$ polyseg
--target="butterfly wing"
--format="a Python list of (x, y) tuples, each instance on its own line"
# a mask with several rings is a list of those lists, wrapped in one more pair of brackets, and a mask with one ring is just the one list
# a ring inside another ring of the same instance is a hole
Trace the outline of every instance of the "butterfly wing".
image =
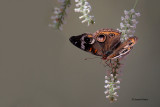
[(118, 58), (124, 56), (130, 52), (133, 47), (133, 45), (135, 45), (137, 41), (137, 37), (130, 37), (129, 39), (122, 43), (120, 41), (121, 32), (117, 31), (119, 30), (107, 29), (103, 29), (96, 31), (94, 34), (86, 33), (76, 36), (72, 36), (70, 39), (70, 42), (77, 47), (87, 52), (89, 52), (93, 54), (98, 56), (102, 56), (103, 59), (113, 59)]
[(128, 54), (133, 48), (133, 47), (136, 43), (138, 39), (135, 35), (134, 37), (127, 38), (129, 39), (120, 44), (118, 48), (116, 48), (112, 54), (107, 57), (107, 59), (113, 59), (122, 57)]
[(94, 37), (95, 37), (98, 43), (97, 44), (101, 45), (102, 49), (102, 56), (105, 60), (105, 57), (107, 57), (114, 52), (114, 51), (120, 44), (120, 40), (121, 32), (117, 31), (119, 30), (107, 29), (102, 29), (100, 30), (99, 30), (94, 33)]
[(101, 46), (97, 44), (97, 42), (93, 36), (94, 35), (87, 33), (85, 33), (77, 36), (73, 36), (69, 39), (72, 44), (81, 49), (87, 52), (89, 52), (95, 55), (100, 56), (102, 55), (102, 51), (101, 53), (102, 47)]

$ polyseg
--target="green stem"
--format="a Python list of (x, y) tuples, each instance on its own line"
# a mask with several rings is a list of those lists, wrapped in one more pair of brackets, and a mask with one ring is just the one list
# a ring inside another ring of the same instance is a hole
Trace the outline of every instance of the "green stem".
[(136, 1), (134, 5), (133, 9), (135, 9), (138, 2), (138, 0), (136, 0)]
[(57, 28), (60, 29), (60, 27), (63, 23), (64, 17), (66, 15), (65, 11), (66, 13), (66, 8), (70, 6), (71, 4), (70, 0), (65, 0), (64, 4), (62, 6), (64, 7), (62, 11), (59, 15), (60, 15), (59, 22), (57, 25)]

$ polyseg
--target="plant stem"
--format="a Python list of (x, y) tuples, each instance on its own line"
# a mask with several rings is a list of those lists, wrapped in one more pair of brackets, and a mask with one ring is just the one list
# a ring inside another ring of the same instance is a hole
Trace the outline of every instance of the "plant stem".
[(136, 0), (136, 1), (134, 5), (133, 9), (135, 9), (138, 2), (138, 0)]

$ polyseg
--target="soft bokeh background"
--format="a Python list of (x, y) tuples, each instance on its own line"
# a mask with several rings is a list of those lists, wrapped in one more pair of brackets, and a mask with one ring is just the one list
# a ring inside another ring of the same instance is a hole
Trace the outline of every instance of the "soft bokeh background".
[[(92, 6), (93, 10), (92, 13), (96, 19), (96, 24), (87, 28), (87, 24), (82, 24), (78, 18), (80, 14), (74, 12), (74, 0), (72, 0), (72, 5), (69, 11), (68, 16), (66, 19), (67, 23), (62, 32), (48, 28), (49, 19), (52, 14), (52, 11), (55, 6), (59, 6), (59, 3), (55, 0), (0, 0), (0, 107), (144, 107), (142, 106), (149, 107), (153, 106), (156, 107), (160, 106), (160, 100), (159, 102), (160, 92), (159, 94), (160, 86), (159, 79), (160, 71), (160, 47), (159, 43), (160, 37), (159, 33), (160, 29), (159, 24), (160, 26), (160, 1), (156, 0), (139, 0), (136, 10), (140, 11), (142, 16), (138, 19), (139, 23), (137, 27), (135, 35), (138, 36), (139, 40), (133, 50), (124, 61), (125, 64), (123, 74), (121, 77), (122, 80), (120, 84), (121, 88), (118, 92), (120, 97), (119, 97), (117, 102), (110, 104), (108, 100), (105, 98), (104, 91), (104, 78), (106, 69), (101, 63), (100, 65), (101, 59), (96, 59), (84, 61), (85, 58), (94, 56), (81, 50), (72, 45), (68, 40), (70, 36), (80, 34), (84, 32), (94, 32), (98, 29), (105, 28), (119, 28), (120, 19), (125, 9), (129, 10), (133, 7), (135, 0), (88, 0)], [(149, 100), (147, 101), (132, 101), (132, 98), (144, 98)]]

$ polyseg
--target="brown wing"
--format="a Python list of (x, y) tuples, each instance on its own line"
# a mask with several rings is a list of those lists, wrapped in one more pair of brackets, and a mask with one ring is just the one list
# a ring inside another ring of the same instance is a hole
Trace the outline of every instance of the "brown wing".
[(119, 45), (119, 47), (115, 49), (113, 53), (106, 58), (108, 59), (113, 59), (125, 56), (126, 55), (131, 51), (133, 47), (136, 43), (138, 39), (138, 38), (134, 36), (135, 37), (131, 37), (127, 40)]
[(109, 56), (117, 47), (120, 43), (120, 40), (121, 32), (117, 31), (119, 30), (107, 29), (102, 29), (97, 31), (93, 34), (94, 36), (94, 37), (97, 41), (98, 43), (96, 44), (100, 45), (100, 46), (102, 50), (102, 56), (105, 57)]
[(102, 50), (101, 52), (102, 48), (97, 42), (93, 36), (94, 35), (87, 33), (85, 33), (77, 36), (73, 36), (70, 38), (70, 42), (77, 47), (87, 52), (89, 52), (93, 54), (98, 56), (102, 56)]

